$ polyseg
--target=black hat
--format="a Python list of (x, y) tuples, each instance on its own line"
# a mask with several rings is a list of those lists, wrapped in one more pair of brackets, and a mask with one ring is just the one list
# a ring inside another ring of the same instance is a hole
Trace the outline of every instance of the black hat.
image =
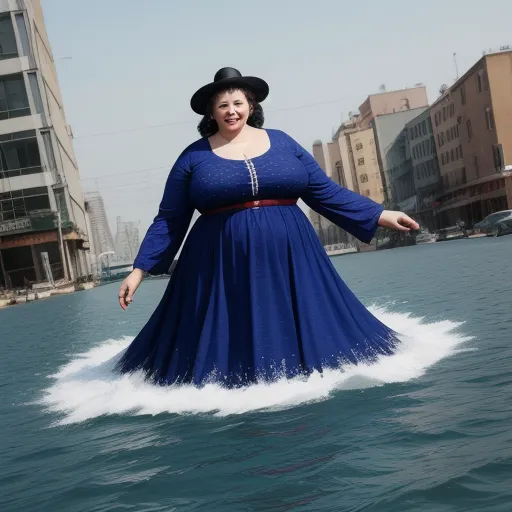
[(218, 92), (227, 88), (233, 87), (245, 88), (251, 91), (255, 96), (257, 103), (261, 102), (268, 96), (269, 90), (268, 84), (262, 79), (255, 77), (243, 77), (236, 68), (226, 67), (221, 69), (215, 74), (214, 81), (200, 88), (191, 98), (191, 107), (197, 114), (204, 115), (207, 113), (207, 106), (210, 99)]

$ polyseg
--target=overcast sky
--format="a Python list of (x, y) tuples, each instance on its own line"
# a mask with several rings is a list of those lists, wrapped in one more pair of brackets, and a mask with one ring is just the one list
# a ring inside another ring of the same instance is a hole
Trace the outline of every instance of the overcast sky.
[(115, 218), (119, 215), (125, 220), (139, 220), (142, 236), (157, 211), (165, 179), (175, 159), (184, 148), (198, 137), (196, 126), (199, 119), (190, 109), (189, 100), (195, 90), (211, 80), (218, 69), (225, 66), (237, 67), (243, 74), (260, 76), (270, 83), (271, 94), (263, 104), (266, 115), (266, 127), (282, 129), (310, 150), (315, 139), (328, 140), (350, 110), (356, 111), (368, 94), (377, 92), (381, 83), (389, 90), (425, 83), (430, 101), (434, 100), (441, 85), (452, 83), (456, 75), (453, 55), (455, 51), (461, 75), (481, 56), (483, 50), (512, 44), (512, 1), (492, 0), (481, 2), (434, 0), (427, 2), (361, 0), (357, 2), (341, 0), (262, 0), (256, 1), (194, 0), (42, 0), (47, 27), (59, 75), (67, 117), (75, 136), (74, 144), (85, 190), (99, 189), (105, 200), (111, 226), (115, 235)]

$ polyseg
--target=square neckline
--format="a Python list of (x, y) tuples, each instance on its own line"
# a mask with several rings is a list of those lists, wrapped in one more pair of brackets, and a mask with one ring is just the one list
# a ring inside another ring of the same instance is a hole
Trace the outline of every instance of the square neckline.
[(234, 159), (223, 157), (217, 154), (213, 149), (211, 145), (208, 137), (205, 137), (206, 142), (209, 150), (214, 156), (222, 160), (230, 161), (235, 162), (245, 162), (248, 160), (255, 160), (260, 158), (266, 155), (271, 151), (273, 147), (273, 143), (269, 131), (263, 128), (260, 128), (266, 133), (269, 142), (269, 146), (267, 150), (259, 155), (252, 157), (248, 157), (241, 159)]

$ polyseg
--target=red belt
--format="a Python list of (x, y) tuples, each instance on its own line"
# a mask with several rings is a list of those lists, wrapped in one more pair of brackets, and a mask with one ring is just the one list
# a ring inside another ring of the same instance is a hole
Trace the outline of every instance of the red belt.
[(203, 215), (210, 215), (226, 211), (235, 210), (241, 210), (253, 208), (257, 208), (267, 206), (289, 206), (294, 205), (298, 202), (296, 199), (266, 199), (262, 200), (251, 201), (234, 205), (227, 206), (210, 210), (203, 212)]

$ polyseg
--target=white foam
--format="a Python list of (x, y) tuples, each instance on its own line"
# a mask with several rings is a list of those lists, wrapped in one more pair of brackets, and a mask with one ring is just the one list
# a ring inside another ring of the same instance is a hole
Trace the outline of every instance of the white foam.
[(392, 313), (380, 308), (372, 307), (372, 312), (389, 327), (400, 333), (402, 342), (396, 354), (382, 357), (374, 364), (362, 364), (345, 367), (341, 370), (328, 370), (321, 375), (315, 372), (307, 379), (282, 380), (269, 384), (261, 384), (230, 390), (217, 385), (210, 384), (200, 389), (190, 385), (165, 387), (157, 386), (145, 382), (142, 374), (121, 375), (112, 371), (118, 358), (131, 339), (108, 340), (85, 353), (72, 356), (71, 361), (50, 377), (53, 381), (40, 401), (47, 409), (60, 415), (59, 425), (80, 422), (103, 415), (124, 414), (136, 415), (147, 414), (154, 415), (162, 413), (193, 414), (208, 413), (222, 416), (245, 413), (250, 411), (287, 408), (307, 402), (326, 399), (333, 391), (359, 389), (396, 382), (403, 382), (420, 377), (431, 366), (442, 359), (459, 351), (456, 347), (469, 339), (456, 331), (460, 323), (449, 321), (427, 323), (421, 318), (415, 318), (407, 314)]

